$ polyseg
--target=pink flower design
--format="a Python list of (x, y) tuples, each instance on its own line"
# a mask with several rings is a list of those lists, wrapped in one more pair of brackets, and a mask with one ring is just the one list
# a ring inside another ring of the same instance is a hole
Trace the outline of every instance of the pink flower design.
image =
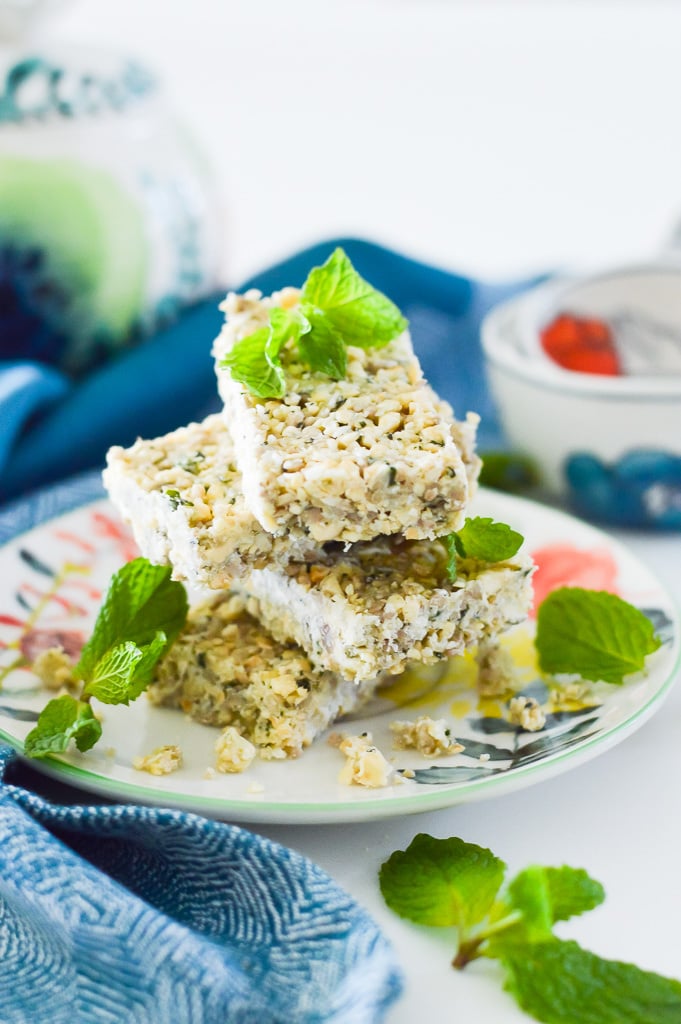
[(19, 646), (22, 654), (29, 663), (33, 663), (39, 654), (51, 648), (61, 647), (69, 658), (74, 660), (78, 659), (85, 640), (83, 633), (78, 631), (54, 629), (29, 629), (20, 639)]
[(618, 594), (617, 579), (617, 565), (612, 554), (605, 548), (581, 549), (569, 544), (557, 543), (540, 548), (532, 552), (532, 556), (538, 568), (533, 578), (534, 596), (534, 607), (533, 614), (547, 595), (559, 587), (564, 586), (581, 587), (586, 589), (603, 590)]

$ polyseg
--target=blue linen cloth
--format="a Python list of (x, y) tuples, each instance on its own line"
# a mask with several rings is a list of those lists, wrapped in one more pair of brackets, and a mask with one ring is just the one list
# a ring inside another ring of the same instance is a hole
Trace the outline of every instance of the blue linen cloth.
[[(371, 919), (325, 873), (303, 857), (244, 830), (174, 810), (101, 804), (79, 807), (75, 791), (49, 783), (7, 749), (0, 747), (0, 1024), (104, 1024), (133, 1021), (137, 1024), (290, 1024), (370, 1024), (381, 1019), (400, 989), (400, 978), (391, 949)], [(101, 463), (107, 447), (162, 433), (218, 407), (209, 347), (222, 322), (216, 298), (187, 311), (177, 323), (75, 385), (51, 367), (17, 361), (0, 363), (0, 501)], [(269, 291), (302, 280), (341, 243), (360, 272), (398, 303), (410, 320), (417, 349), (429, 381), (461, 413), (471, 408), (482, 414), (481, 444), (488, 447), (500, 444), (498, 422), (486, 388), (478, 334), (481, 317), (491, 306), (535, 280), (495, 287), (432, 268), (370, 243), (350, 239), (328, 241), (298, 254), (241, 285)], [(0, 543), (43, 520), (102, 493), (98, 470), (11, 504), (0, 514)]]
[[(0, 502), (94, 466), (101, 465), (107, 448), (114, 444), (129, 445), (139, 436), (152, 437), (204, 416), (218, 407), (210, 347), (224, 319), (216, 307), (222, 294), (185, 311), (177, 322), (137, 347), (128, 350), (81, 381), (72, 382), (54, 368), (37, 363), (0, 360)], [(257, 286), (266, 293), (289, 284), (302, 284), (310, 268), (323, 262), (336, 245), (342, 245), (361, 274), (395, 301), (410, 320), (415, 345), (427, 378), (460, 414), (472, 408), (482, 416), (479, 438), (482, 448), (500, 445), (499, 424), (485, 381), (479, 334), (481, 317), (496, 303), (537, 282), (539, 278), (494, 286), (425, 265), (377, 245), (356, 239), (335, 239), (310, 247), (240, 284), (239, 290)]]
[(0, 1021), (4, 1024), (230, 1024), (371, 1024), (380, 1019), (401, 988), (392, 950), (368, 915), (319, 868), (301, 855), (239, 828), (175, 810), (130, 806), (59, 806), (13, 783), (14, 754), (0, 746)]

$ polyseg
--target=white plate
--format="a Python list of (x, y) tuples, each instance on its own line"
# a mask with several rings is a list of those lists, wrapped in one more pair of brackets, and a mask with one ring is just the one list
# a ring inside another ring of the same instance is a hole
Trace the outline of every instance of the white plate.
[[(651, 615), (665, 643), (648, 661), (647, 673), (629, 678), (624, 686), (591, 685), (587, 703), (570, 704), (549, 717), (546, 729), (531, 734), (508, 725), (506, 702), (478, 700), (472, 662), (463, 658), (399, 682), (343, 729), (354, 732), (371, 731), (374, 741), (399, 770), (412, 769), (416, 777), (377, 791), (338, 784), (342, 756), (320, 738), (299, 760), (284, 762), (256, 761), (245, 774), (207, 778), (216, 731), (188, 720), (181, 712), (151, 707), (144, 698), (129, 707), (102, 706), (104, 734), (97, 747), (83, 755), (75, 751), (34, 765), (76, 786), (116, 799), (179, 806), (217, 817), (255, 822), (286, 823), (347, 822), (432, 810), (517, 789), (574, 767), (624, 739), (644, 722), (660, 704), (679, 668), (680, 628), (671, 599), (647, 568), (632, 554), (600, 532), (564, 514), (518, 498), (482, 490), (474, 510), (509, 523), (524, 534), (527, 548), (541, 565), (535, 579), (539, 598), (555, 586), (570, 584), (615, 591)], [(99, 500), (55, 518), (16, 538), (0, 550), (0, 737), (20, 749), (47, 697), (28, 668), (17, 663), (24, 655), (29, 662), (38, 650), (87, 635), (110, 575), (137, 551), (106, 500)], [(391, 750), (389, 722), (424, 714), (447, 718), (466, 749), (455, 757), (428, 760), (415, 753)], [(532, 623), (518, 627), (505, 638), (521, 670), (520, 690), (546, 699), (548, 693), (533, 664)], [(184, 768), (159, 778), (132, 769), (132, 759), (165, 744), (179, 744), (184, 754)]]

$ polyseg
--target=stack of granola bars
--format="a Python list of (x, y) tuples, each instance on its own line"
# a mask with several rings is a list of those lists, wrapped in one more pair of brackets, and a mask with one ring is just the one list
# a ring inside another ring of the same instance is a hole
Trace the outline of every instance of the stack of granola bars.
[(301, 293), (289, 288), (266, 298), (256, 291), (226, 297), (226, 323), (213, 348), (223, 412), (157, 439), (110, 450), (104, 479), (111, 498), (132, 529), (141, 552), (153, 562), (172, 565), (175, 577), (214, 593), (192, 611), (186, 629), (160, 666), (149, 694), (155, 702), (178, 707), (202, 722), (232, 727), (265, 758), (294, 757), (333, 721), (369, 700), (386, 676), (401, 673), (410, 661), (427, 663), (461, 654), (527, 617), (530, 564), (525, 556), (452, 574), (445, 537), (461, 527), (475, 487), (480, 463), (474, 451), (477, 416), (459, 422), (423, 378), (406, 329), (382, 347), (348, 347), (344, 376), (338, 380), (311, 366), (291, 340), (278, 355), (286, 386), (282, 397), (259, 397), (225, 365), (239, 344), (273, 323), (272, 310), (296, 311)]

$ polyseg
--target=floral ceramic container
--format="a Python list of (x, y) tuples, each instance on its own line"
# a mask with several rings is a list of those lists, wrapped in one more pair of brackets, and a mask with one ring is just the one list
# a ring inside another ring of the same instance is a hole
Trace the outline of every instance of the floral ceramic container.
[(681, 529), (681, 267), (670, 262), (626, 268), (587, 279), (566, 279), (549, 282), (495, 309), (483, 324), (483, 342), (490, 381), (506, 434), (513, 447), (534, 459), (546, 489), (569, 500), (577, 511), (588, 517), (623, 525)]
[(134, 343), (172, 317), (179, 308), (216, 289), (218, 282), (220, 228), (212, 186), (200, 156), (165, 104), (153, 76), (135, 61), (94, 51), (24, 45), (0, 57), (0, 357), (30, 359), (52, 363), (75, 375), (107, 357), (114, 349)]

